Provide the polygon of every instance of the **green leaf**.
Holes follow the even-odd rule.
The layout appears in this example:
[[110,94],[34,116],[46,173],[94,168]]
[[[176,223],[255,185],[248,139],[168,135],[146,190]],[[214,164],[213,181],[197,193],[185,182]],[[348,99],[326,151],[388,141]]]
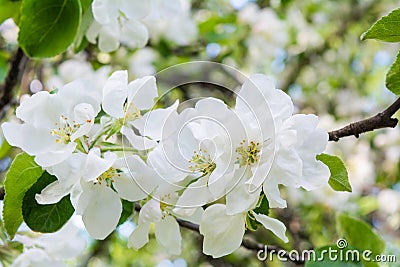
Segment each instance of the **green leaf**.
[[0,24],[4,21],[9,18],[12,18],[16,24],[18,24],[20,12],[20,7],[21,3],[19,2],[12,1],[8,0],[0,0]]
[[22,6],[19,35],[18,40],[19,44],[27,55],[34,57],[52,57],[66,50],[70,44],[74,41],[81,19],[81,9],[79,0],[43,0],[39,1],[33,0],[24,0]]
[[391,42],[400,42],[400,9],[395,9],[388,15],[383,17],[375,23],[372,27],[362,34],[361,38],[362,40],[371,39],[377,39],[382,41]]
[[316,156],[316,159],[321,161],[326,165],[327,165],[330,171],[331,175],[329,181],[329,185],[336,191],[345,191],[352,192],[352,188],[349,182],[347,170],[344,164],[340,158],[336,156],[325,154],[321,154]]
[[134,208],[134,203],[123,199],[121,199],[122,203],[122,207],[123,207],[120,219],[119,220],[118,225],[122,224],[133,214]]
[[263,194],[262,194],[259,199],[256,207],[253,211],[258,214],[263,214],[268,216],[269,212],[269,203],[265,195]]
[[[360,252],[355,249],[350,247],[340,248],[336,245],[328,245],[315,250],[315,258],[311,252],[310,256],[310,260],[306,262],[305,267],[361,267],[364,265],[360,261],[362,256]],[[331,250],[331,256],[328,255]],[[355,254],[359,255],[358,259]],[[343,254],[343,257],[339,256]],[[335,261],[335,256],[337,258]]]
[[33,157],[25,153],[21,153],[15,157],[6,176],[5,183],[4,182],[5,193],[3,214],[4,222],[4,227],[12,240],[20,225],[23,221],[22,208],[23,199],[25,194],[43,173],[43,170],[34,161]]
[[248,212],[246,216],[246,226],[248,230],[254,231],[258,229],[258,227],[262,226],[262,224],[256,220],[253,214],[253,213],[267,215],[269,214],[269,203],[264,193],[262,193],[259,198],[256,208],[251,211]]
[[35,184],[27,191],[23,200],[22,211],[24,220],[31,230],[46,233],[51,233],[58,230],[67,222],[74,212],[74,209],[70,201],[70,197],[68,195],[61,199],[58,203],[46,205],[38,204],[34,196],[39,193],[48,185],[58,179],[56,177],[46,172],[45,171]]
[[386,76],[386,87],[395,94],[398,95],[400,95],[400,51],[397,55],[395,62],[392,65]]
[[245,219],[246,225],[246,227],[248,230],[255,231],[259,228],[258,227],[262,226],[262,224],[256,220],[250,212],[248,212]]
[[80,0],[80,4],[82,8],[82,12],[84,13],[85,12],[89,9],[91,9],[90,7],[92,3],[92,0]]
[[2,159],[7,156],[9,152],[12,148],[12,146],[5,140],[7,139],[1,139],[0,137],[0,159]]
[[[349,245],[358,249],[362,251],[370,250],[372,253],[371,259],[376,255],[380,254],[384,251],[385,247],[385,243],[379,235],[375,233],[371,226],[363,221],[356,218],[351,217],[345,214],[341,214],[337,216],[337,221],[338,229],[340,233],[347,241]],[[374,262],[364,262],[364,266],[379,266]]]
[[88,29],[92,23],[93,21],[93,16],[91,7],[86,9],[82,4],[83,10],[87,9],[85,10],[83,14],[82,21],[80,25],[73,44],[74,48],[74,52],[77,53],[84,49],[87,45],[88,43],[86,39],[85,40],[85,35]]

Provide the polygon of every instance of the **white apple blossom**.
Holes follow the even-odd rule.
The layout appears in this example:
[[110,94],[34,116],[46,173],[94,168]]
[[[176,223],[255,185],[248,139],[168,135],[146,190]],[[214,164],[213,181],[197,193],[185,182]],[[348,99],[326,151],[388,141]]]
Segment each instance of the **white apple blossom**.
[[1,36],[5,39],[7,43],[12,44],[18,44],[17,38],[18,40],[18,35],[19,29],[12,18],[9,18],[2,22],[0,26],[0,32]]
[[[141,124],[147,121],[146,114],[141,121],[136,121],[142,117],[142,111],[151,109],[154,105],[154,100],[158,95],[156,83],[154,76],[147,76],[134,80],[128,84],[128,71],[115,71],[106,82],[103,88],[103,99],[102,106],[104,111],[114,119],[107,122],[107,127],[116,132],[120,131],[135,148],[140,149],[147,149],[156,146],[157,138],[150,133],[141,132]],[[166,116],[178,106],[175,105],[168,109],[152,110],[152,120],[156,120],[158,124],[162,118]],[[138,128],[142,136],[137,136],[132,127]],[[157,132],[161,131],[159,125],[157,125]]]
[[194,41],[198,33],[197,26],[190,13],[191,11],[190,0],[172,0],[168,1],[158,0],[151,0],[152,6],[150,14],[143,20],[149,30],[150,38],[155,41],[159,41],[160,38],[163,37],[179,45],[187,45],[191,42]]
[[86,33],[86,37],[92,44],[98,40],[100,51],[107,52],[115,51],[120,45],[120,43],[132,48],[141,48],[145,46],[149,38],[149,32],[155,40],[159,35],[163,35],[181,45],[186,45],[196,37],[197,33],[196,25],[190,17],[190,5],[187,1],[173,0],[166,1],[156,0],[143,1],[139,0],[120,0],[116,1],[106,0],[94,0],[92,4],[92,9],[94,20]]
[[144,48],[136,51],[129,60],[129,72],[135,76],[133,77],[141,77],[150,75],[154,75],[156,73],[156,69],[154,65],[154,63],[157,58],[157,52],[150,48],[146,47]]
[[170,254],[179,255],[181,252],[181,237],[179,225],[175,217],[183,218],[194,223],[198,223],[202,215],[202,208],[192,208],[193,211],[185,213],[183,212],[178,214],[174,210],[178,196],[177,190],[182,188],[168,182],[157,175],[157,173],[150,169],[152,172],[152,178],[155,182],[156,185],[153,191],[148,193],[151,198],[142,206],[138,216],[137,226],[129,237],[128,246],[138,250],[149,242],[149,234],[151,226],[154,225],[154,230],[155,236],[159,244],[165,248]]
[[[143,206],[139,214],[138,224],[137,226],[129,238],[128,246],[135,249],[139,249],[149,242],[149,238],[148,237],[151,224],[154,223],[154,230],[156,238],[159,244],[163,246],[169,253],[177,255],[181,253],[181,238],[179,226],[175,218],[167,212],[169,206],[167,206],[155,199],[151,199]],[[171,195],[167,195],[164,197],[174,197]],[[171,198],[167,201],[170,202]]]
[[[262,75],[254,75],[244,84],[238,96],[235,109],[245,126],[248,133],[255,131],[261,133],[242,140],[241,145],[237,150],[241,161],[240,167],[251,167],[243,175],[243,181],[227,195],[227,210],[232,214],[244,211],[257,200],[260,192],[259,185],[263,184],[263,191],[267,197],[271,208],[286,207],[286,201],[280,197],[279,184],[291,187],[302,187],[308,190],[313,190],[327,184],[329,176],[329,169],[321,162],[316,160],[316,155],[322,153],[328,143],[328,134],[317,126],[318,120],[314,115],[292,115],[293,105],[289,97],[283,91],[276,89],[271,81]],[[252,190],[244,188],[244,184],[253,184],[259,190]],[[272,121],[265,118],[267,113],[272,117]],[[237,199],[247,199],[247,208],[244,202]],[[269,107],[270,111],[266,111],[264,107]],[[257,94],[262,94],[261,99]],[[259,122],[259,126],[254,122]]]
[[94,0],[92,3],[92,9],[94,20],[86,33],[86,37],[90,43],[96,43],[96,39],[98,38],[99,47],[101,51],[108,52],[116,50],[122,42],[132,48],[145,46],[148,40],[148,32],[146,26],[139,20],[149,14],[151,6],[149,1],[133,0],[120,0],[116,1],[108,0]]
[[47,74],[48,78],[45,83],[47,87],[51,89],[58,88],[62,87],[62,85],[73,81],[79,79],[85,79],[92,84],[100,93],[106,81],[111,70],[111,66],[103,66],[96,70],[94,70],[92,65],[88,62],[81,58],[77,57],[76,58],[65,61],[60,64],[57,69],[57,74],[51,73]]
[[[204,236],[203,247],[203,251],[205,254],[213,256],[215,258],[224,256],[231,253],[240,247],[246,228],[245,221],[246,213],[240,213],[233,215],[227,215],[226,206],[222,204],[215,204],[210,206],[204,211],[201,223],[200,224],[200,233]],[[283,223],[278,220],[265,215],[252,212],[252,214],[256,220],[262,224],[265,228],[270,230],[281,239],[285,242],[288,242],[288,238],[285,235],[286,228]]]
[[273,9],[269,8],[264,8],[260,9],[255,3],[248,3],[246,7],[239,11],[238,18],[241,23],[249,25],[251,28],[250,34],[246,41],[248,49],[248,53],[246,59],[246,67],[250,73],[265,71],[265,69],[271,69],[271,63],[275,57],[276,50],[284,47],[287,45],[289,38],[287,25],[281,20]]
[[131,201],[141,200],[151,193],[155,185],[152,179],[152,173],[149,169],[138,156],[131,156],[124,158],[117,159],[116,154],[108,152],[104,153],[104,158],[100,158],[100,151],[96,148],[89,151],[88,155],[81,153],[76,153],[67,161],[48,169],[48,171],[56,176],[58,180],[48,185],[41,193],[36,196],[36,200],[42,204],[47,204],[56,203],[63,197],[70,194],[72,204],[73,204],[78,215],[82,215],[83,221],[87,230],[92,237],[98,239],[103,239],[109,235],[116,227],[119,220],[122,209],[121,198]]
[[78,145],[82,145],[82,137],[89,133],[94,123],[94,119],[100,110],[100,96],[96,90],[86,80],[77,80],[62,86],[55,95],[46,91],[38,92],[31,97],[23,101],[16,111],[17,118],[21,119],[24,123],[20,124],[7,122],[2,124],[2,129],[5,137],[11,145],[20,147],[29,154],[35,156],[36,163],[43,167],[51,166],[59,163],[67,159],[76,150]]
[[27,233],[21,232],[16,235],[14,240],[23,244],[24,246],[24,252],[16,258],[11,265],[13,267],[44,266],[52,267],[55,266],[67,266],[63,261],[76,257],[84,253],[83,252],[86,244],[85,238],[79,233],[79,229],[74,225],[72,221],[70,221],[57,232],[46,234],[41,234],[29,232]]
[[154,99],[158,96],[155,78],[152,76],[147,76],[140,78],[128,83],[128,71],[115,71],[106,82],[103,88],[103,97],[102,106],[105,112],[114,118],[123,119],[127,121],[131,121],[139,117],[140,117],[140,111],[152,108],[154,104]]
[[[179,114],[175,113],[166,119],[159,145],[148,154],[148,164],[153,167],[162,178],[173,184],[182,182],[188,184],[176,204],[177,207],[189,207],[200,206],[222,197],[227,191],[226,187],[232,178],[234,170],[234,161],[232,149],[232,144],[229,133],[233,131],[241,131],[240,121],[232,111],[220,100],[213,98],[206,98],[197,102],[194,108],[187,108]],[[148,120],[148,127],[152,128],[151,111]]]

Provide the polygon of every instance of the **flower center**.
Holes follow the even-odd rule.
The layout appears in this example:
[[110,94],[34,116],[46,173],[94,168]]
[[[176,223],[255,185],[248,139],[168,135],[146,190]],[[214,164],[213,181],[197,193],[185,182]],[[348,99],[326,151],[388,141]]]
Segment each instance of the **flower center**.
[[212,160],[208,152],[204,149],[200,149],[198,153],[195,149],[193,157],[188,161],[194,165],[189,166],[189,170],[193,172],[200,172],[204,174],[202,175],[206,175],[212,173],[216,167],[216,165]]
[[56,143],[64,144],[68,144],[71,140],[71,136],[78,130],[81,125],[75,121],[72,121],[72,123],[69,122],[67,117],[61,114],[60,123],[56,123],[56,127],[61,126],[50,131],[50,134],[56,137]]
[[244,140],[243,140],[238,148],[236,148],[236,152],[239,154],[237,158],[238,162],[241,168],[242,167],[247,165],[251,165],[258,162],[260,158],[260,151],[261,151],[260,147],[260,143],[256,143],[253,141],[246,145],[246,141]]
[[95,185],[96,184],[102,185],[103,181],[104,182],[106,186],[111,186],[114,181],[115,176],[120,176],[116,168],[111,167],[110,168],[98,177],[96,179]]
[[125,117],[124,115],[124,120],[128,121],[132,121],[140,117],[141,117],[140,110],[132,103],[126,103],[124,107],[124,111]]

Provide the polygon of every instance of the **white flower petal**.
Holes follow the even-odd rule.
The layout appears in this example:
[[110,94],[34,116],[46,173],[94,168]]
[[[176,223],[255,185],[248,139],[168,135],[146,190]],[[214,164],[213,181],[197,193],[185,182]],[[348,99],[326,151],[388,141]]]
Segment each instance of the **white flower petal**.
[[226,214],[226,209],[224,204],[215,204],[208,207],[204,212],[200,226],[200,233],[204,236],[203,247],[203,251],[206,255],[210,255],[215,258],[224,256],[230,254],[240,247],[245,230],[245,214],[239,214],[231,216]]
[[120,4],[120,9],[125,15],[128,19],[137,19],[145,17],[150,11],[151,1],[134,0],[130,0],[128,1],[121,1]]
[[265,228],[271,231],[282,240],[286,243],[289,241],[285,234],[286,230],[286,226],[280,221],[278,220],[262,214],[258,214],[254,213],[253,214],[256,220],[262,224]]
[[135,149],[141,150],[145,150],[150,149],[154,147],[158,144],[156,140],[151,140],[146,137],[139,136],[135,134],[135,132],[131,128],[124,126],[123,125],[120,131],[123,135]]
[[121,37],[121,43],[122,43],[132,48],[143,48],[147,43],[149,38],[149,34],[147,29],[145,25],[144,25],[140,22],[136,20],[130,20],[126,22],[125,22],[122,28]]
[[261,187],[255,190],[247,184],[242,179],[237,185],[233,187],[231,191],[227,193],[226,198],[226,215],[232,215],[245,212],[250,210],[254,208],[259,198],[261,190]]
[[[281,148],[276,152],[274,162],[271,168],[270,172],[268,176],[269,177],[273,177],[280,180],[280,183],[286,185],[286,186],[297,187],[299,186],[299,179],[301,178],[302,174],[303,163],[296,150],[292,147],[288,148]],[[265,183],[268,183],[268,179],[267,177]]]
[[83,194],[89,194],[88,204],[84,210],[82,218],[86,228],[89,233],[93,238],[101,240],[105,238],[113,231],[114,231],[118,223],[122,210],[122,204],[117,194],[110,188],[104,185],[93,184],[89,186],[90,192],[83,192]]
[[[238,94],[236,101],[235,110],[242,121],[246,125],[247,125],[246,130],[248,130],[247,128],[251,128],[258,129],[263,132],[262,137],[263,140],[267,140],[269,137],[269,132],[272,126],[273,130],[274,123],[273,119],[274,115],[272,110],[270,106],[270,99],[268,99],[269,91],[276,90],[274,86],[273,82],[266,78],[261,84],[257,83],[250,79],[246,80]],[[286,106],[279,106],[280,110]]]
[[152,108],[154,104],[154,100],[158,95],[158,90],[156,84],[156,80],[154,76],[146,76],[141,78],[140,78],[133,81],[128,84],[128,102],[133,104],[133,105],[140,110],[144,110]]
[[217,163],[217,165],[215,169],[211,174],[209,177],[208,183],[208,187],[213,199],[217,199],[223,196],[230,188],[227,188],[228,185],[232,183],[232,179],[234,176],[234,171],[230,170],[227,170],[227,167]]
[[291,98],[285,93],[281,90],[275,88],[273,81],[268,78],[264,75],[260,74],[252,75],[248,81],[254,88],[254,84],[257,89],[261,91],[261,92],[267,100],[272,113],[275,120],[278,119],[283,121],[291,116],[293,112],[293,104]]
[[72,184],[76,183],[81,177],[81,174],[83,170],[87,155],[79,152],[77,153],[73,153],[67,160],[60,163],[47,168],[45,170],[51,174],[56,176],[58,180]]
[[[63,106],[63,110],[62,114],[67,117],[70,121],[75,120],[75,110],[76,106],[82,103],[88,104],[92,106],[94,112],[93,117],[97,115],[100,110],[101,95],[100,94],[91,81],[87,79],[78,79],[66,84],[60,89],[56,95],[59,100],[60,104]],[[61,117],[59,115],[58,119]]]
[[67,266],[60,261],[55,260],[49,257],[49,256],[44,250],[37,248],[31,248],[18,256],[13,262],[10,267],[35,267],[39,266],[44,267],[64,267]]
[[118,193],[119,196],[124,199],[131,201],[136,201],[141,200],[147,197],[148,193],[151,193],[151,191],[147,193],[143,191],[141,187],[137,185],[137,184],[134,179],[130,177],[123,173],[120,173],[120,175],[114,178],[113,186]]
[[208,179],[209,178],[205,176],[196,181],[197,182],[192,183],[187,187],[179,198],[175,206],[178,207],[184,208],[193,207],[198,207],[203,205],[209,202],[212,198],[210,191],[207,185]]
[[99,49],[103,52],[111,52],[117,50],[120,44],[121,31],[118,24],[116,22],[115,24],[111,24],[103,25],[102,26],[99,31],[98,44]]
[[43,205],[47,204],[51,204],[58,203],[62,198],[70,193],[72,186],[72,184],[66,184],[59,181],[55,181],[47,186],[42,190],[40,194],[36,194],[35,198],[38,203]]
[[159,0],[151,0],[153,1],[149,1],[152,5],[151,12],[146,18],[146,19],[153,20],[157,20],[175,18],[178,14],[182,14],[181,0],[170,0],[166,2],[167,1]]
[[[56,138],[50,135],[50,130],[43,128],[36,128],[29,124],[20,124],[4,122],[1,127],[5,138],[10,145],[19,147],[29,154],[33,155],[47,151],[50,148],[55,146],[56,142]],[[29,136],[29,138],[26,137]]]
[[46,91],[41,91],[24,100],[16,110],[16,116],[25,122],[32,124],[35,128],[47,128],[49,129],[55,126],[53,122],[57,122],[60,115],[62,106],[60,106],[60,98],[55,95],[50,94]]
[[279,188],[278,182],[274,179],[268,179],[263,185],[263,191],[265,194],[268,200],[269,206],[271,208],[286,208],[287,204],[285,200],[281,198]]
[[165,218],[155,224],[154,230],[157,241],[164,247],[166,248],[168,252],[175,255],[179,255],[181,252],[181,241],[182,239],[180,233],[180,229],[178,224],[175,218],[171,216],[166,216]]
[[328,167],[323,163],[320,161],[314,160],[312,161],[305,161],[303,167],[303,175],[300,182],[301,186],[307,190],[314,190],[322,187],[327,185],[330,175],[330,171]]
[[246,182],[247,186],[248,184],[249,190],[250,192],[255,191],[262,186],[263,182],[266,180],[270,170],[271,166],[270,162],[266,162],[261,164],[257,163],[252,166],[251,171],[252,175],[251,176]]
[[157,200],[153,199],[150,199],[147,203],[143,205],[140,211],[139,216],[138,223],[140,224],[160,221],[162,217],[162,212],[160,208],[160,204]]
[[114,2],[116,1],[108,0],[94,0],[92,3],[92,10],[94,19],[99,23],[102,24],[116,23],[117,21],[118,14],[119,10],[118,9],[118,5]]
[[130,236],[128,240],[128,246],[129,248],[133,248],[137,250],[141,248],[146,244],[149,242],[149,237],[148,237],[150,229],[150,223],[140,223],[134,230]]
[[124,115],[124,104],[127,97],[127,93],[128,73],[127,71],[115,71],[108,79],[105,84],[103,90],[103,101],[102,106],[105,112],[113,117],[118,118],[122,118]]
[[94,123],[95,115],[93,108],[90,104],[85,103],[81,103],[77,105],[76,105],[74,109],[75,119],[76,122],[81,124],[77,131],[72,134],[70,138],[71,138],[71,141],[75,141],[76,139],[85,135],[89,133]]
[[196,224],[200,224],[204,211],[202,207],[198,207],[198,208],[175,208],[173,209],[174,215],[177,215],[175,216],[185,220]]
[[79,256],[83,253],[86,245],[86,237],[83,236],[81,230],[75,224],[74,220],[79,218],[73,216],[60,230],[54,233],[43,234],[35,237],[36,244],[44,249],[52,258],[60,260],[69,259]]
[[[163,148],[161,145],[155,147],[153,151],[148,154],[147,162],[156,172],[159,176],[167,182],[172,183],[176,183],[182,181],[188,174],[176,168],[173,162],[170,161],[170,159],[167,159]],[[171,145],[175,145],[172,143],[171,141]]]
[[[155,187],[160,185],[158,176],[157,175],[152,168],[150,168],[137,154],[132,156],[128,156],[123,159],[117,160],[114,165],[117,168],[124,168],[124,174],[128,176],[129,173],[129,179],[132,179],[138,188],[143,194],[151,195],[155,188]],[[125,172],[125,168],[127,169]]]
[[178,115],[176,111],[179,104],[179,99],[173,105],[165,109],[161,109],[151,110],[145,114],[140,118],[133,121],[132,123],[135,128],[139,130],[140,134],[143,136],[149,137],[154,140],[161,140],[164,134],[168,136],[168,133],[164,133],[165,129],[163,128],[167,121],[172,121]]
[[61,148],[58,150],[49,151],[39,154],[37,154],[35,158],[35,162],[39,165],[43,167],[47,167],[55,165],[67,159],[68,159],[75,150],[76,146],[76,143],[70,143],[66,145],[60,145]]
[[90,43],[95,44],[97,43],[97,38],[101,29],[102,26],[98,22],[94,20],[90,26],[89,27],[85,34],[85,36]]
[[85,181],[92,181],[94,180],[106,171],[112,166],[115,161],[117,157],[116,154],[112,153],[108,154],[111,156],[108,158],[101,158],[100,155],[100,150],[97,148],[93,148],[95,149],[90,150],[87,156],[87,158],[85,168],[83,172],[82,177]]

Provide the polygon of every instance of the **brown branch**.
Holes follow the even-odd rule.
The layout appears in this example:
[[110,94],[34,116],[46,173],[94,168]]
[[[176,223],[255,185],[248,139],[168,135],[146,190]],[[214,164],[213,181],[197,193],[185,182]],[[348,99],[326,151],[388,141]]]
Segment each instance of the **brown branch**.
[[4,118],[8,109],[12,106],[16,104],[16,101],[13,101],[13,90],[19,82],[20,78],[28,60],[28,59],[20,47],[16,52],[10,63],[10,68],[7,77],[6,77],[4,85],[0,87],[0,120]]
[[[294,259],[289,257],[289,253],[283,249],[277,246],[271,245],[266,246],[266,245],[259,243],[258,242],[247,237],[244,237],[242,242],[241,245],[242,246],[248,249],[257,253],[257,252],[261,250],[265,253],[276,253],[280,252],[280,256],[294,263],[302,265],[305,263],[305,259]],[[176,220],[181,227],[186,228],[195,232],[200,233],[199,229],[199,225],[188,221],[177,218]],[[141,208],[140,204],[136,203],[135,204],[135,209],[138,213],[141,209]]]
[[358,138],[360,134],[382,128],[386,128],[390,127],[392,128],[396,127],[399,119],[391,117],[400,109],[400,98],[398,98],[393,104],[383,111],[369,118],[359,121],[350,124],[340,129],[329,132],[329,141],[338,141],[340,138],[348,136],[354,136]]

